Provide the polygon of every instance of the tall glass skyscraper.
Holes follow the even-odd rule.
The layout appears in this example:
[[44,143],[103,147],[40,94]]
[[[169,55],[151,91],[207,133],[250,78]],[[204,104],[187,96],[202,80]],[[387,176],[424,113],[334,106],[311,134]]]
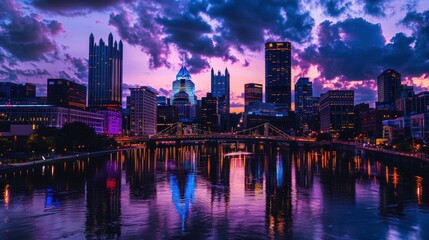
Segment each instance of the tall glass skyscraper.
[[197,103],[197,98],[195,94],[195,84],[191,81],[191,76],[186,68],[187,67],[182,66],[178,73],[177,72],[176,78],[173,82],[172,87],[172,96],[170,100],[173,103],[175,94],[179,92],[181,88],[181,78],[184,77],[185,79],[185,92],[188,94],[191,105],[196,105]]
[[265,92],[266,96],[265,101],[267,103],[274,103],[277,109],[281,111],[291,111],[291,42],[267,42],[265,45]]
[[309,79],[310,78],[302,77],[298,79],[295,85],[295,109],[296,117],[298,121],[298,127],[301,133],[306,133],[309,129],[309,124],[310,120],[314,113],[313,114],[314,109],[313,104],[314,106],[312,83]]
[[101,110],[107,110],[120,111],[122,108],[122,96],[123,50],[122,41],[113,41],[113,37],[110,32],[108,39],[108,42],[107,46],[101,38],[98,45],[94,42],[94,37],[92,33],[89,38],[89,67],[88,90],[88,105],[90,109]]
[[400,74],[396,71],[392,69],[387,69],[381,74],[377,77],[378,97],[378,102],[383,103],[394,103],[397,98],[398,100],[401,96],[402,89],[401,80],[401,74]]
[[218,98],[218,109],[221,120],[221,128],[218,130],[222,131],[229,130],[230,108],[230,75],[227,68],[225,69],[225,73],[223,76],[219,70],[217,74],[214,73],[213,67],[211,70],[211,96]]

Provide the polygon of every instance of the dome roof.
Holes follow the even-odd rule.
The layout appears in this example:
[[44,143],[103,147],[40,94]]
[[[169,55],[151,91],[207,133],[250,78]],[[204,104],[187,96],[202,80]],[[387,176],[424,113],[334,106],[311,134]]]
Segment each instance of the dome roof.
[[178,81],[181,77],[185,77],[188,81],[189,80],[191,79],[191,75],[190,74],[186,68],[187,67],[182,66],[178,73],[177,72],[176,78]]
[[180,104],[190,104],[189,100],[189,96],[186,92],[182,91],[177,92],[179,93],[174,94],[174,96],[173,105]]

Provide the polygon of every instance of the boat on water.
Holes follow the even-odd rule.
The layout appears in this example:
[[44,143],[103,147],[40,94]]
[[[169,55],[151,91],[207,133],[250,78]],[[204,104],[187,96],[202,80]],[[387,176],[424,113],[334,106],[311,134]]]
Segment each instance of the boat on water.
[[225,157],[230,156],[241,156],[246,155],[250,155],[253,153],[249,152],[240,151],[238,152],[234,152],[228,153],[224,155]]

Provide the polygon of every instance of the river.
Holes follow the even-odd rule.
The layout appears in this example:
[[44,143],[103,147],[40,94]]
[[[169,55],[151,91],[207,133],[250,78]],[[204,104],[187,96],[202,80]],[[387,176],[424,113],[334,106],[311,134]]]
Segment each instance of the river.
[[64,162],[1,175],[0,223],[1,239],[117,239],[282,239],[286,238],[301,239],[429,239],[429,174],[419,170],[390,164],[388,159],[373,159],[370,154],[322,148],[309,150],[272,147],[256,149],[252,154],[224,155],[231,152],[230,147],[200,145],[179,148],[169,147],[124,151],[96,157]]

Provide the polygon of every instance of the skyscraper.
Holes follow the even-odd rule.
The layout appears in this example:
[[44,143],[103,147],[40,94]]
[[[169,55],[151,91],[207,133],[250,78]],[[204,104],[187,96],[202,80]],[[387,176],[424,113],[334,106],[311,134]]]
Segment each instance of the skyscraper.
[[265,45],[265,93],[266,95],[265,102],[270,103],[274,103],[280,111],[290,111],[291,107],[291,42],[267,42]]
[[394,103],[396,99],[400,98],[401,96],[402,89],[401,80],[401,74],[392,69],[387,69],[377,77],[378,97],[378,102],[381,103]]
[[223,76],[219,70],[216,76],[214,72],[213,67],[211,70],[211,92],[212,96],[218,98],[218,105],[219,103],[218,109],[221,120],[220,129],[218,130],[223,131],[228,130],[230,125],[229,123],[230,107],[230,75],[227,68],[225,69],[225,73]]
[[354,128],[354,90],[330,90],[320,96],[320,131],[331,132],[352,131]]
[[143,86],[139,88],[130,88],[131,95],[128,100],[128,104],[130,109],[130,130],[132,135],[145,136],[152,135],[156,134],[157,122],[156,124],[157,116],[157,112],[156,93],[155,93],[147,87]]
[[122,41],[117,42],[113,42],[113,37],[110,32],[108,39],[108,43],[107,46],[101,38],[98,45],[94,42],[94,37],[92,33],[89,38],[89,67],[88,90],[88,105],[90,109],[101,110],[106,110],[121,111],[122,107],[122,74],[123,70],[122,66],[123,60],[123,48]]
[[244,98],[245,102],[245,111],[247,114],[250,104],[257,102],[262,102],[262,88],[263,88],[262,84],[252,83],[247,83],[249,84],[245,84],[245,88],[244,92],[245,94]]
[[219,106],[218,102],[219,98],[215,97],[210,93],[207,93],[206,97],[202,97],[201,102],[201,126],[202,130],[210,132],[217,132],[219,129],[219,115],[218,106]]
[[311,118],[313,114],[313,96],[312,82],[309,81],[309,78],[299,78],[295,85],[295,108],[296,118],[298,122],[298,127],[302,133],[308,132],[309,128],[309,123]]
[[178,73],[177,72],[176,78],[173,82],[172,91],[172,96],[170,100],[172,103],[174,100],[174,95],[180,91],[181,87],[181,79],[184,78],[185,80],[185,87],[184,91],[188,94],[190,103],[192,105],[196,105],[197,103],[197,98],[195,94],[195,85],[191,79],[192,79],[190,74],[186,68],[187,67],[182,66]]
[[86,86],[64,79],[47,79],[47,103],[52,104],[58,106],[77,109],[86,110]]

